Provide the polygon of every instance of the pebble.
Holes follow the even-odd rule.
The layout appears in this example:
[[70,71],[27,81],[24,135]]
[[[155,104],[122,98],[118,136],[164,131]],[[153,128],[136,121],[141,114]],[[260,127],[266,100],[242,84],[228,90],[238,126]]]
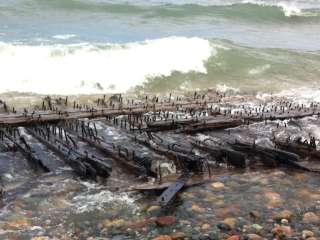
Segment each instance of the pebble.
[[215,189],[222,189],[226,186],[221,182],[215,182],[211,184],[211,187]]
[[150,206],[147,210],[148,214],[149,213],[156,211],[160,209],[160,206]]
[[231,229],[231,227],[229,225],[222,222],[220,223],[218,223],[217,226],[220,230],[225,231],[230,231]]
[[249,215],[251,215],[249,216],[255,219],[260,219],[262,217],[260,213],[258,211],[252,210],[254,211],[250,211]]
[[217,226],[220,230],[225,231],[230,231],[231,229],[232,228],[228,225],[222,222],[223,223],[218,223]]
[[191,208],[193,211],[200,213],[204,213],[205,211],[205,209],[200,207],[201,206],[199,206],[195,204],[193,204]]
[[285,220],[291,221],[294,215],[291,211],[287,210],[284,210],[280,212],[273,215],[273,219],[277,221],[281,221],[283,219],[287,219]]
[[104,221],[103,224],[104,228],[117,227],[123,226],[125,222],[123,219],[119,219],[111,220],[108,219]]
[[206,223],[201,226],[201,230],[206,231],[209,229],[210,229],[211,226],[208,224]]
[[227,218],[223,220],[223,224],[224,223],[230,226],[231,229],[235,228],[236,224],[237,224],[237,220],[234,218]]
[[281,224],[286,225],[290,224],[288,223],[290,222],[286,219],[282,219],[281,222]]
[[261,240],[264,239],[260,236],[256,234],[247,234],[246,237],[247,240]]
[[174,240],[183,240],[186,236],[187,235],[183,232],[177,232],[170,234],[171,239]]
[[252,224],[251,226],[251,230],[252,229],[256,232],[258,233],[259,232],[264,228],[260,225],[258,224]]
[[37,236],[39,237],[34,237],[30,239],[32,240],[49,240],[49,237],[45,236]]
[[157,225],[162,227],[171,225],[176,222],[176,217],[174,216],[161,216],[163,217],[159,217],[156,219],[156,223]]
[[240,240],[240,236],[236,235],[234,235],[228,238],[226,239],[229,240]]
[[154,240],[172,240],[172,238],[168,235],[161,235],[155,238],[152,239]]
[[305,223],[316,224],[320,223],[320,217],[315,214],[316,213],[310,212],[308,212],[304,214],[303,218],[303,222]]
[[281,226],[277,225],[272,229],[272,233],[277,236],[280,237],[284,236],[289,237],[293,236],[292,235],[292,230],[290,226]]
[[302,238],[304,239],[308,239],[312,237],[314,237],[314,233],[312,231],[308,230],[303,230],[302,233]]

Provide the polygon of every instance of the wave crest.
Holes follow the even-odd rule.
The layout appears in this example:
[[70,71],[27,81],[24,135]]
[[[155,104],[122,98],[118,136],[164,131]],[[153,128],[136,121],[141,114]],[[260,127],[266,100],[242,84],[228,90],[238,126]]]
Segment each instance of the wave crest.
[[182,73],[195,72],[206,73],[204,62],[215,53],[215,48],[208,40],[197,38],[172,37],[135,43],[121,44],[106,44],[94,45],[90,44],[68,45],[38,46],[16,45],[0,43],[0,66],[2,67],[1,78],[4,84],[0,84],[0,92],[13,91],[33,92],[45,94],[67,94],[113,92],[124,92],[137,85],[141,84],[149,78],[157,76],[168,76],[174,71],[178,71]]

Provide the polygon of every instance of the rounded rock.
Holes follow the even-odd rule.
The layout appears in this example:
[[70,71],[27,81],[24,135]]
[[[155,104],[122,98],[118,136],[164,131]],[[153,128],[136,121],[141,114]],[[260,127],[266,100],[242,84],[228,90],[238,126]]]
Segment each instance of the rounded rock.
[[303,218],[303,222],[306,223],[312,224],[316,224],[320,223],[320,217],[315,214],[316,213],[310,212],[308,212],[304,214]]
[[312,237],[314,237],[314,233],[312,231],[308,230],[303,230],[302,233],[302,238],[304,239],[308,239]]

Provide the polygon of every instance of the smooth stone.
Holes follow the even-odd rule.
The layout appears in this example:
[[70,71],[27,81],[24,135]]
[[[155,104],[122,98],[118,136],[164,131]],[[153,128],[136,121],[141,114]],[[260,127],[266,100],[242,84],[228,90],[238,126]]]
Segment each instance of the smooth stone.
[[200,207],[201,206],[199,206],[195,204],[193,204],[191,208],[192,210],[198,213],[204,213],[205,211],[205,209]]
[[37,236],[39,237],[34,237],[30,239],[32,240],[49,240],[49,237],[45,236]]
[[176,222],[176,217],[174,216],[161,216],[163,217],[159,217],[156,219],[156,223],[157,225],[162,227],[171,225]]
[[252,230],[253,228],[255,232],[260,232],[263,228],[261,225],[257,224],[252,224],[251,226]]
[[220,230],[225,231],[230,231],[231,229],[231,227],[229,225],[222,222],[220,223],[218,223],[217,226]]
[[211,184],[211,187],[215,189],[222,189],[226,186],[221,182],[215,182]]
[[315,214],[316,213],[310,212],[308,212],[304,214],[303,218],[303,222],[305,223],[316,224],[320,223],[320,217]]
[[277,221],[281,221],[283,219],[287,219],[285,220],[291,221],[294,215],[291,211],[287,210],[284,210],[280,212],[273,215],[273,219]]
[[211,226],[208,224],[206,223],[201,226],[201,230],[206,231],[209,229],[210,229]]
[[209,236],[211,240],[219,240],[219,238],[220,240],[219,235],[217,231],[210,231],[209,233],[208,231],[208,236]]
[[229,240],[240,240],[240,236],[236,235],[232,235],[234,236],[230,236],[229,238],[226,239]]
[[171,234],[170,235],[171,239],[174,240],[183,240],[186,236],[187,235],[183,232],[175,232]]
[[149,213],[156,211],[160,209],[160,206],[150,206],[147,210],[148,214]]
[[264,239],[260,236],[256,234],[247,234],[246,236],[246,240],[261,240]]
[[272,229],[272,233],[277,236],[281,237],[282,236],[291,237],[292,235],[292,230],[290,226],[281,226],[277,225]]
[[168,235],[161,235],[155,238],[152,239],[154,240],[172,240],[172,238]]
[[224,223],[230,226],[231,229],[235,228],[236,224],[237,224],[237,220],[234,218],[227,218],[223,220],[223,224]]
[[260,213],[258,211],[252,210],[254,211],[250,211],[249,215],[251,215],[249,216],[255,219],[260,219],[262,217]]
[[126,222],[122,219],[120,219],[110,220],[108,219],[104,221],[103,224],[104,228],[117,227],[123,226],[125,223]]
[[303,230],[302,233],[302,238],[304,239],[308,239],[312,237],[314,237],[314,233],[312,231],[308,230]]

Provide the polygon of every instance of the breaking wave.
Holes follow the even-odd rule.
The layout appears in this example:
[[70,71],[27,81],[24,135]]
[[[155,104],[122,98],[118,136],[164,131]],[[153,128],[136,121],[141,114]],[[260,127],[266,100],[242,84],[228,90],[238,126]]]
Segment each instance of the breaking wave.
[[89,44],[38,46],[20,45],[15,45],[4,43],[0,43],[0,51],[1,81],[0,92],[13,91],[33,92],[47,94],[67,94],[113,92],[123,92],[128,90],[132,87],[142,84],[146,79],[156,76],[169,76],[174,71],[185,73],[190,71],[206,73],[204,62],[214,53],[215,49],[211,43],[207,40],[196,38],[173,37],[134,43],[122,44]]
[[320,73],[320,52],[305,52],[282,49],[271,49],[247,47],[224,40],[178,37],[170,37],[153,40],[122,44],[88,44],[40,45],[39,46],[0,43],[0,65],[2,69],[0,73],[0,92],[14,91],[47,94],[85,94],[115,92],[124,92],[132,90],[138,90],[152,92],[181,91],[215,87],[224,85],[238,89],[243,92],[255,92],[264,91],[273,92],[302,86],[311,87],[318,85]]

